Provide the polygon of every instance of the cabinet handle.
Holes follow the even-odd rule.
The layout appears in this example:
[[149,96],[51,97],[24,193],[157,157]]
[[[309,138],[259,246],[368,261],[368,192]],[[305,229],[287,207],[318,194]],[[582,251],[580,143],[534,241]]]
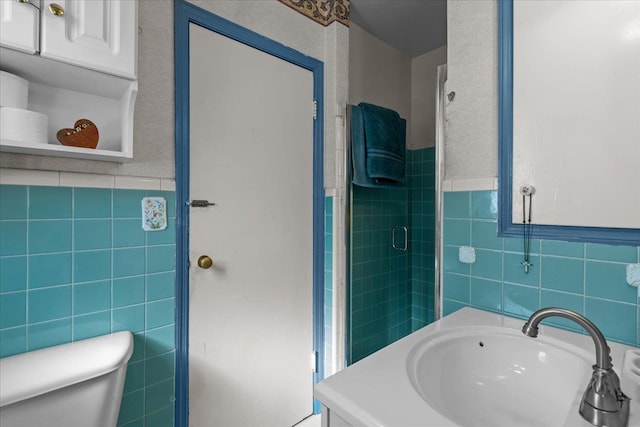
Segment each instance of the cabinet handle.
[[51,3],[48,7],[50,12],[54,15],[57,16],[63,16],[64,14],[64,8],[59,5],[55,3]]
[[29,0],[16,0],[20,3],[28,3],[31,1]]

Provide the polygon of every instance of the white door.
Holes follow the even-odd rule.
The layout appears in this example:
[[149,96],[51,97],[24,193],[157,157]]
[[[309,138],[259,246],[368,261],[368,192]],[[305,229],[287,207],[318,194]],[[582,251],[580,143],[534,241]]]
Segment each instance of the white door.
[[[191,23],[190,28],[190,194],[192,199],[206,199],[216,205],[205,208],[190,207],[190,220],[189,414],[191,426],[235,427],[289,427],[312,413],[312,203],[313,87],[312,72]],[[203,254],[214,259],[210,269],[199,268],[196,261]]]
[[[137,2],[133,0],[44,0],[42,4],[41,21],[41,56],[46,57],[96,70],[129,78],[136,78],[137,29]],[[52,5],[56,5],[63,9],[63,15],[52,13]],[[162,7],[163,2],[158,2],[158,7]]]
[[30,53],[35,53],[38,49],[39,19],[39,10],[34,4],[28,3],[23,3],[13,0],[0,0],[0,45]]

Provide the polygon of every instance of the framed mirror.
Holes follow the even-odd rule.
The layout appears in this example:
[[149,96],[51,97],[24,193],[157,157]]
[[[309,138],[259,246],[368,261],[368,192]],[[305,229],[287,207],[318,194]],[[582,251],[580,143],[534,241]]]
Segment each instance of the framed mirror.
[[640,2],[617,0],[600,1],[592,0],[499,0],[499,235],[522,237],[525,225],[530,223],[531,237],[557,240],[594,242],[621,245],[640,245]]

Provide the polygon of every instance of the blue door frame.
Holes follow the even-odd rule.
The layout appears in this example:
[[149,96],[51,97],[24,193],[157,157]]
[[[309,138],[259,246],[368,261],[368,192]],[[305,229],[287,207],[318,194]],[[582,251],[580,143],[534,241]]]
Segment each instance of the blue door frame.
[[[183,0],[175,0],[174,6],[175,100],[175,137],[177,226],[176,247],[176,344],[175,427],[188,427],[189,389],[189,356],[188,352],[189,324],[189,205],[189,177],[190,171],[189,158],[189,24],[193,23],[313,72],[313,94],[317,104],[316,117],[313,126],[313,344],[318,362],[313,378],[314,384],[324,377],[324,302],[323,278],[324,258],[324,219],[323,106],[324,75],[322,62],[240,26]],[[313,406],[315,414],[319,412],[319,403],[315,400]]]

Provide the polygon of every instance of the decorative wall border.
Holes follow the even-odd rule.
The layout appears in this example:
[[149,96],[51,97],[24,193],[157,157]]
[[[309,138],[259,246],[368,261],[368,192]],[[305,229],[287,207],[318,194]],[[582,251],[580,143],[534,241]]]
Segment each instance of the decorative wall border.
[[336,21],[337,21],[348,27],[350,24],[350,0],[278,0],[282,3],[288,6],[318,23],[327,26]]

